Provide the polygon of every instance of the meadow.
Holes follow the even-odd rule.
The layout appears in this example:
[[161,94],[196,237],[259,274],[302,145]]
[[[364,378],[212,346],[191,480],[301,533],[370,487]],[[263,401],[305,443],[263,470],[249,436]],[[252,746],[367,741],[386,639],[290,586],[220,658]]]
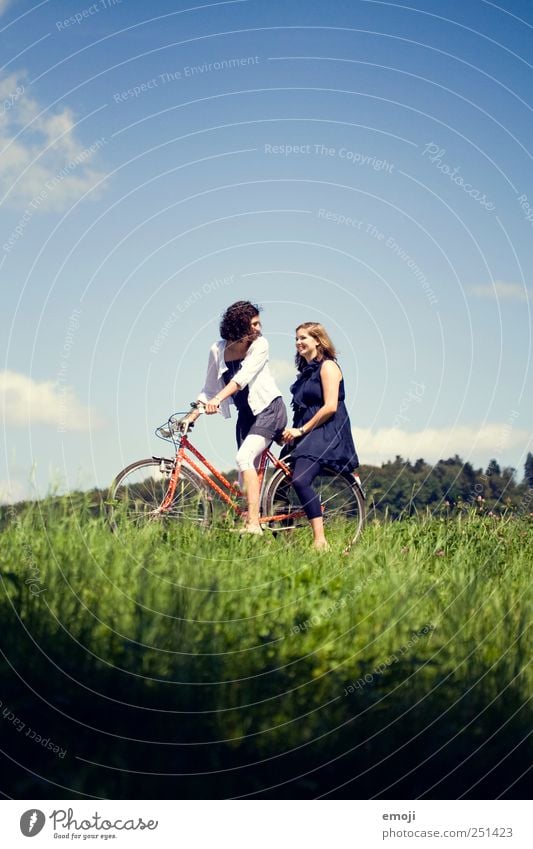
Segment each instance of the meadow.
[[109,531],[103,516],[95,515],[83,495],[49,500],[5,512],[0,538],[1,636],[0,712],[6,793],[15,798],[374,798],[526,798],[526,772],[530,765],[531,677],[528,620],[531,609],[530,567],[533,560],[531,517],[481,515],[472,511],[450,518],[430,515],[394,521],[371,521],[347,558],[334,538],[331,552],[313,553],[308,536],[240,539],[222,526],[208,531],[171,525]]

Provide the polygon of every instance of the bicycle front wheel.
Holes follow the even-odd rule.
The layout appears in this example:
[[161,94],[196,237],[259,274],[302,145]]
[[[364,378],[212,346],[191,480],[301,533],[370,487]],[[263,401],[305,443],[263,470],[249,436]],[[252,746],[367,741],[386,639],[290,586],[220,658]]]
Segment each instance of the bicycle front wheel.
[[108,519],[113,530],[117,529],[119,524],[130,525],[140,527],[148,523],[178,520],[199,527],[206,527],[211,519],[212,506],[205,488],[192,471],[182,466],[171,502],[167,508],[162,509],[169,486],[175,461],[164,458],[148,458],[131,464],[119,473],[110,487],[108,499]]
[[[312,486],[319,496],[324,523],[330,544],[340,543],[346,552],[356,542],[363,528],[365,517],[365,497],[351,473],[341,473],[324,466],[320,473],[314,480]],[[290,478],[281,468],[272,478],[263,498],[262,512],[264,516],[281,517],[270,522],[269,527],[274,531],[285,532],[289,538],[295,530],[304,528],[310,533],[309,524]]]

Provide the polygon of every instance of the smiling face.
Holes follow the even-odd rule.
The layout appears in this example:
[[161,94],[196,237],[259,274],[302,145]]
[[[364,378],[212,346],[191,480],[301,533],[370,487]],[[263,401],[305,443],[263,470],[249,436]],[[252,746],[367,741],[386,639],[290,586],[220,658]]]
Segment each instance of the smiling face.
[[308,330],[304,328],[298,328],[296,332],[296,347],[297,353],[301,356],[308,362],[309,362],[317,356],[318,350],[318,342],[310,334]]

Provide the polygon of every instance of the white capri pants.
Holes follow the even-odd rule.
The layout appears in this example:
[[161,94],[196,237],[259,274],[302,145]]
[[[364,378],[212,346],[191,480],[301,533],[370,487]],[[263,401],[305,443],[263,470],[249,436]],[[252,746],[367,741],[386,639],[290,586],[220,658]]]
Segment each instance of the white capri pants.
[[256,468],[256,462],[264,451],[270,446],[272,439],[259,434],[249,434],[244,440],[240,447],[236,456],[236,461],[239,472],[243,472],[252,469]]

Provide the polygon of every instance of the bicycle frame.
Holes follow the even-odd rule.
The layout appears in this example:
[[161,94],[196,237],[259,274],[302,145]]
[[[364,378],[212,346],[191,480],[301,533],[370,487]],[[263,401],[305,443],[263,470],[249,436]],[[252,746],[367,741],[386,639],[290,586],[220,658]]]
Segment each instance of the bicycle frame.
[[[238,485],[232,484],[216,467],[211,464],[189,440],[185,433],[180,438],[179,446],[176,453],[175,462],[165,497],[160,507],[161,512],[170,509],[172,503],[182,467],[184,463],[196,472],[203,482],[221,498],[238,516],[242,516],[246,511],[233,499],[243,498],[244,495]],[[268,449],[261,454],[258,470],[260,493],[262,499],[266,468],[270,462],[275,468],[282,469],[290,480],[291,474],[291,469]],[[303,510],[286,514],[280,514],[273,516],[260,516],[260,523],[268,523],[297,518],[306,516]],[[222,486],[218,485],[207,473],[202,466],[216,478]],[[199,462],[191,458],[191,453]]]

